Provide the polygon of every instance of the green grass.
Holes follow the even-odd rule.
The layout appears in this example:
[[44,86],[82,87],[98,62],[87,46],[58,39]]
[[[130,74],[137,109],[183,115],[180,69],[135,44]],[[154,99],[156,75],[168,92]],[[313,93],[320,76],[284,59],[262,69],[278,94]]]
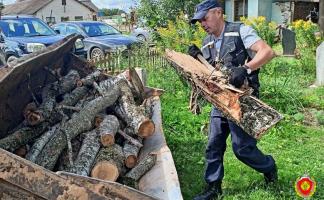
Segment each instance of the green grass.
[[[259,141],[258,146],[265,154],[270,154],[275,158],[279,171],[279,182],[270,186],[265,185],[261,174],[248,167],[236,159],[231,147],[230,137],[227,142],[227,150],[224,157],[225,175],[223,182],[224,199],[302,199],[295,194],[294,185],[297,178],[306,172],[317,180],[317,189],[312,199],[324,199],[324,127],[322,123],[308,126],[304,123],[306,110],[314,109],[314,118],[324,121],[324,87],[313,89],[307,87],[315,81],[314,61],[309,61],[311,66],[305,66],[306,61],[284,58],[276,58],[262,70],[260,77],[262,87],[261,90],[262,94],[261,99],[284,114],[285,119],[272,129]],[[205,162],[204,155],[207,138],[207,128],[209,120],[210,105],[204,105],[202,115],[196,116],[189,112],[188,107],[190,88],[182,81],[172,68],[148,68],[149,86],[165,89],[166,93],[161,97],[162,107],[163,126],[168,145],[172,152],[176,166],[184,199],[191,199],[202,190],[205,185],[203,178]]]

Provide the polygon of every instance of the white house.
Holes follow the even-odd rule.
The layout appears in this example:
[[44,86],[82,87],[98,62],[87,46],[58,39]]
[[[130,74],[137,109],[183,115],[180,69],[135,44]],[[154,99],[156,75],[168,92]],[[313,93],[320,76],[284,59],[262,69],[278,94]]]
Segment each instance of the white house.
[[97,16],[98,8],[89,0],[19,0],[12,4],[6,5],[2,12],[3,15],[33,15],[39,18],[48,23],[55,23],[63,21],[74,20],[78,21],[79,20],[96,20]]

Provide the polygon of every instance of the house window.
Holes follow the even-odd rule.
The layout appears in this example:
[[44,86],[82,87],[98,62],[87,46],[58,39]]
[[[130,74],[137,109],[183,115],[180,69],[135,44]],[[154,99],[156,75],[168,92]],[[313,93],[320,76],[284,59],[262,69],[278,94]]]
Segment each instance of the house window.
[[56,22],[55,17],[46,17],[46,20],[47,24],[55,24]]
[[83,20],[83,16],[75,16],[75,21],[82,21]]
[[234,0],[234,21],[240,21],[240,17],[247,17],[248,15],[248,0]]
[[66,6],[64,5],[66,5],[66,0],[62,0],[62,5]]
[[69,21],[69,17],[61,17],[61,22],[68,21]]

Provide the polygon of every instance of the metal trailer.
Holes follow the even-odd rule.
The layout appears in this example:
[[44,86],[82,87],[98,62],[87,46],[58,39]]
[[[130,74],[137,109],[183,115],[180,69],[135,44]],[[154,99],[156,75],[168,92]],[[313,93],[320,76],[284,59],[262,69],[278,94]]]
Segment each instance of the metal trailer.
[[[64,172],[53,172],[0,148],[0,199],[122,199],[143,200],[164,199],[181,200],[182,198],[180,187],[176,170],[170,150],[167,145],[162,129],[161,108],[159,97],[157,95],[154,102],[153,120],[156,127],[154,135],[144,140],[144,145],[141,151],[140,157],[152,152],[157,153],[157,161],[154,167],[141,178],[139,182],[139,190],[114,182],[106,181]],[[55,80],[50,78],[49,69],[55,69],[63,66],[67,69],[77,69],[81,75],[88,74],[91,70],[90,64],[70,53],[77,36],[68,36],[64,40],[57,44],[53,45],[42,51],[28,55],[19,59],[11,66],[0,67],[0,139],[8,135],[8,131],[17,126],[24,118],[20,115],[26,104],[32,100],[32,90],[37,90],[37,85],[43,85]]]

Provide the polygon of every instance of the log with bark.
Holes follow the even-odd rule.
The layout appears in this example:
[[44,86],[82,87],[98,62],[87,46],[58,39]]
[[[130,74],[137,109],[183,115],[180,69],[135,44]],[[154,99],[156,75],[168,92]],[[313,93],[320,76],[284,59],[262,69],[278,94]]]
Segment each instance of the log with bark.
[[210,65],[202,63],[190,56],[173,51],[167,50],[166,53],[166,57],[179,74],[191,83],[193,87],[197,88],[203,98],[211,103],[226,117],[234,122],[253,137],[258,139],[270,128],[280,121],[282,118],[281,114],[261,101],[250,95],[250,90],[243,91],[227,84],[228,80],[224,78],[228,76],[221,71],[218,71],[210,67]]
[[24,145],[37,138],[51,126],[50,122],[45,121],[40,124],[36,126],[32,127],[24,127],[18,130],[4,138],[0,140],[0,148],[7,150],[12,152],[21,146]]
[[137,183],[139,179],[155,165],[157,157],[157,155],[153,153],[150,153],[141,160],[140,159],[139,163],[126,174],[121,178],[121,182],[126,185],[137,188]]
[[115,85],[111,85],[105,92],[105,96],[101,96],[89,102],[85,106],[79,113],[75,113],[72,118],[62,125],[56,132],[54,136],[47,144],[44,148],[39,156],[39,159],[37,159],[36,163],[48,169],[52,170],[59,156],[62,151],[67,145],[67,135],[72,139],[81,133],[87,131],[91,130],[94,126],[94,119],[97,113],[101,112],[102,110],[116,102],[116,101],[120,95],[120,91],[119,87]]
[[73,70],[70,70],[68,74],[60,79],[60,80],[55,82],[51,84],[46,85],[44,89],[42,91],[42,102],[38,109],[34,111],[33,115],[27,115],[31,117],[26,119],[28,123],[29,124],[33,126],[38,124],[48,119],[51,115],[55,107],[56,103],[56,97],[65,93],[69,92],[75,88],[80,77],[77,71]]
[[98,128],[98,130],[100,137],[101,144],[104,146],[110,146],[114,144],[115,142],[115,136],[117,132],[120,127],[118,119],[113,115],[107,115],[105,116],[104,116],[103,120],[100,124]]
[[[27,105],[22,113],[25,117],[25,121],[13,129],[11,134],[0,140],[0,147],[14,152],[37,164],[53,171],[62,170],[85,176],[89,175],[100,179],[114,181],[125,175],[130,168],[137,168],[127,179],[135,183],[142,174],[150,168],[150,161],[143,161],[138,163],[138,155],[143,144],[142,137],[147,137],[153,134],[155,126],[151,119],[152,107],[150,98],[146,99],[144,89],[137,85],[140,79],[126,80],[124,75],[108,78],[97,71],[81,79],[75,71],[66,71],[66,76],[58,77],[56,71],[51,74],[56,77],[57,81],[43,86],[37,94],[42,94],[42,101],[38,102],[38,98],[33,98],[33,102]],[[134,101],[134,93],[137,99],[143,98],[140,105]]]
[[[121,76],[117,76],[114,80],[114,84],[116,84],[120,87],[121,91],[121,95],[116,104],[115,105],[114,110],[118,117],[122,119],[126,122],[128,126],[130,126],[134,128],[136,134],[143,138],[151,136],[154,132],[155,126],[152,120],[146,117],[145,116],[143,112],[140,108],[136,106],[132,93],[129,87],[126,79]],[[107,83],[104,82],[99,86],[103,88],[107,85],[112,84],[111,82],[107,84]]]
[[124,167],[124,161],[125,159],[122,147],[116,144],[113,145],[108,147],[105,147],[100,150],[96,159],[96,163],[92,169],[91,173],[91,177],[99,178],[99,179],[111,181],[116,181],[119,176],[124,174],[126,169]]
[[56,124],[56,125],[52,127],[47,131],[40,137],[34,143],[29,151],[26,156],[26,159],[32,161],[30,162],[35,162],[38,155],[39,155],[43,148],[47,143],[53,136],[54,135],[56,130],[59,126],[61,124]]
[[[135,145],[129,141],[125,141],[125,143],[123,147],[123,149],[125,157],[125,163],[126,167],[131,168],[133,168],[137,163],[138,155],[141,147],[140,147],[137,145]],[[142,143],[142,139],[141,138],[137,138],[137,142],[138,140],[140,144]]]
[[85,134],[86,135],[84,139],[81,147],[77,157],[74,162],[74,164],[68,171],[75,173],[80,175],[87,176],[90,174],[91,168],[95,160],[100,148],[100,144],[98,136],[95,129]]
[[71,143],[72,149],[72,162],[71,164],[70,155],[71,153],[68,148],[65,148],[59,157],[55,167],[54,166],[54,171],[68,171],[73,167],[74,163],[77,158],[81,148],[83,141],[86,136],[85,133],[87,133],[87,132],[79,134],[77,137],[76,137],[72,139]]
[[[133,134],[128,134],[125,132],[121,130],[118,130],[118,133],[129,142],[134,145],[138,147],[139,148],[141,148],[143,146],[142,141],[142,139],[138,140],[134,139],[131,135]],[[140,138],[139,136],[138,138]]]

